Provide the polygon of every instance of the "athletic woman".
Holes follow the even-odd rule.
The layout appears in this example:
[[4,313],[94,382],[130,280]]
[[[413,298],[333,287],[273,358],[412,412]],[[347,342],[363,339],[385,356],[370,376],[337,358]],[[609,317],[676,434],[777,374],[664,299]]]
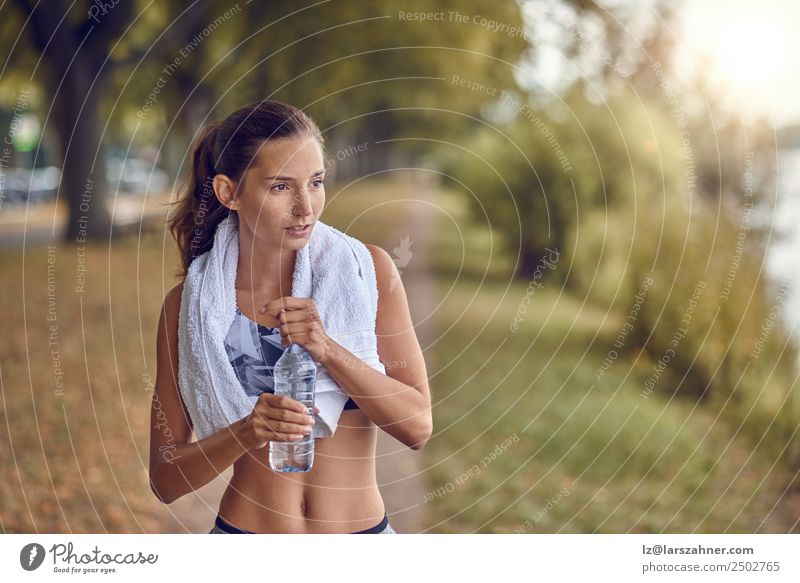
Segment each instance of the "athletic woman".
[[223,496],[212,533],[393,533],[376,481],[375,454],[378,427],[414,450],[422,448],[431,435],[432,425],[426,367],[413,326],[403,285],[391,257],[382,248],[367,244],[375,266],[378,294],[376,329],[378,355],[382,363],[404,362],[403,367],[387,367],[385,375],[367,365],[327,335],[312,299],[290,297],[295,255],[308,241],[325,204],[324,141],[316,124],[304,112],[279,101],[259,101],[204,129],[193,152],[191,170],[170,227],[180,251],[182,280],[192,260],[212,248],[216,227],[231,211],[239,214],[239,258],[236,281],[238,323],[258,328],[254,338],[279,338],[283,348],[292,342],[302,345],[350,397],[333,437],[315,440],[314,468],[304,473],[276,473],[267,466],[270,441],[293,441],[310,432],[314,419],[299,401],[273,394],[267,386],[272,352],[263,340],[258,359],[240,359],[242,347],[226,346],[245,390],[259,392],[253,412],[203,440],[191,441],[192,423],[178,387],[178,327],[182,282],[165,296],[157,334],[157,376],[151,416],[150,472],[151,488],[160,501],[169,504],[208,483],[233,464],[234,474]]

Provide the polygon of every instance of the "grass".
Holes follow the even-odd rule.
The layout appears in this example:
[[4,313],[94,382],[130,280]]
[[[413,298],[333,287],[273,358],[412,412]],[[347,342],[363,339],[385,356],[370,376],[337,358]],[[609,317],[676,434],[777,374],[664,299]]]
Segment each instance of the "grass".
[[442,336],[432,355],[436,365],[430,372],[434,404],[435,434],[426,447],[428,493],[424,503],[431,532],[788,532],[799,518],[776,501],[794,476],[771,456],[735,434],[737,430],[686,399],[670,399],[658,393],[641,397],[646,366],[634,366],[634,357],[619,357],[598,382],[595,376],[623,322],[617,314],[607,314],[545,283],[533,296],[517,333],[509,329],[528,284],[480,277],[491,268],[489,247],[479,248],[479,238],[471,238],[470,266],[453,271],[453,237],[438,246],[434,262],[441,265],[438,288],[446,299],[436,317]]

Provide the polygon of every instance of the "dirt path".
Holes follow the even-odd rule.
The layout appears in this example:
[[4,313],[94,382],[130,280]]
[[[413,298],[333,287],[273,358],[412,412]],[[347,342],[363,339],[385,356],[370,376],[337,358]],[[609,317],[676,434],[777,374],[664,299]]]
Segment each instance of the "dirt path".
[[[410,215],[405,222],[408,231],[400,231],[401,238],[408,235],[410,257],[404,266],[405,260],[396,261],[408,298],[412,318],[425,359],[429,376],[435,367],[431,354],[426,349],[432,342],[435,333],[432,316],[435,306],[434,280],[428,259],[434,231],[435,210],[427,196],[430,191],[425,180],[428,175],[421,172],[408,172],[405,176],[405,189],[397,196],[407,198]],[[377,451],[377,478],[391,523],[398,533],[416,533],[425,530],[425,519],[422,508],[425,493],[422,460],[425,452],[411,450],[380,430]],[[381,246],[395,258],[404,256],[400,240],[392,242],[380,242]]]
[[[23,242],[28,246],[38,246],[61,240],[65,231],[68,212],[64,204],[58,205],[53,200],[27,206],[23,205],[5,206],[0,214],[0,247],[19,247]],[[151,194],[146,198],[136,195],[122,195],[109,202],[109,211],[111,215],[115,234],[137,233],[141,230],[163,229],[166,211],[166,205],[170,200],[169,192],[160,194]]]
[[[408,205],[409,217],[396,231],[400,237],[375,242],[382,247],[396,260],[408,298],[418,337],[423,350],[431,343],[433,330],[430,316],[434,305],[433,281],[427,259],[433,231],[431,226],[435,218],[433,206],[420,201],[421,193],[428,192],[420,174],[409,172],[398,184],[404,192],[398,192],[396,197],[409,199]],[[376,455],[377,479],[391,524],[398,533],[416,533],[424,529],[422,506],[424,498],[424,484],[421,471],[423,452],[411,450],[384,432],[379,430]],[[207,533],[210,529],[217,511],[221,497],[233,473],[230,467],[226,472],[199,490],[165,507],[165,532]],[[400,247],[403,236],[409,237],[411,257],[405,266]],[[426,361],[429,373],[435,367],[426,351]]]

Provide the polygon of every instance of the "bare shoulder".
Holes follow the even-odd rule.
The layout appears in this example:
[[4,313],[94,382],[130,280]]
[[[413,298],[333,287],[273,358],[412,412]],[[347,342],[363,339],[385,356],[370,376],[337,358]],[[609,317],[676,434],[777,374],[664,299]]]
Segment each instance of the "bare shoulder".
[[375,268],[377,284],[379,291],[387,290],[391,285],[391,281],[395,278],[399,279],[399,275],[394,261],[387,251],[378,245],[365,243],[372,256]]
[[161,311],[159,320],[157,349],[159,353],[159,358],[168,357],[169,363],[173,373],[177,373],[177,349],[179,318],[183,283],[179,283],[166,294]]
[[[180,443],[188,443],[191,427],[191,420],[179,392],[178,328],[183,282],[174,287],[166,294],[160,314],[156,346],[157,356],[157,365],[153,413],[153,427],[164,426],[164,418],[169,426],[172,436]],[[151,444],[162,445],[163,432],[153,431]]]
[[377,348],[380,360],[385,366],[387,375],[416,388],[429,397],[429,391],[426,367],[410,312],[408,300],[398,269],[389,253],[377,245],[367,244],[375,264],[378,293],[378,307],[376,321]]
[[166,294],[164,302],[164,309],[168,311],[168,312],[179,311],[180,307],[181,299],[183,288],[183,282],[181,282],[175,286]]
[[164,349],[177,355],[177,340],[180,310],[183,286],[183,281],[170,290],[165,296],[159,319],[158,342],[158,347],[163,351]]

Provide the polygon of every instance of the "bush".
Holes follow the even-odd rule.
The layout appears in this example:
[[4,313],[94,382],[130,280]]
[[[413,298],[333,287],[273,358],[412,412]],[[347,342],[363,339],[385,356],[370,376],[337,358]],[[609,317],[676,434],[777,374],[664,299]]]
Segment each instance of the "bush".
[[581,94],[567,95],[561,111],[536,109],[531,104],[519,105],[519,115],[505,124],[483,126],[471,133],[463,149],[447,149],[441,156],[444,173],[457,177],[459,188],[464,189],[475,223],[486,224],[501,234],[504,252],[515,259],[519,279],[530,279],[551,248],[561,252],[569,246],[571,233],[576,223],[589,213],[626,204],[638,197],[654,196],[663,191],[675,193],[680,174],[679,142],[666,114],[655,104],[645,104],[636,96],[629,92],[610,97],[602,106],[591,103]]
[[800,421],[800,405],[796,379],[798,346],[783,324],[781,311],[786,289],[767,282],[763,267],[763,250],[749,231],[748,216],[715,215],[707,210],[690,214],[680,206],[667,209],[648,201],[640,203],[635,214],[631,207],[610,212],[607,222],[596,214],[577,230],[577,243],[571,252],[578,287],[593,300],[627,315],[647,277],[652,279],[624,348],[633,354],[643,351],[636,367],[643,378],[642,397],[646,398],[654,391],[670,395],[677,394],[697,400],[718,411],[772,451],[796,465],[800,465],[799,442],[793,434]]

